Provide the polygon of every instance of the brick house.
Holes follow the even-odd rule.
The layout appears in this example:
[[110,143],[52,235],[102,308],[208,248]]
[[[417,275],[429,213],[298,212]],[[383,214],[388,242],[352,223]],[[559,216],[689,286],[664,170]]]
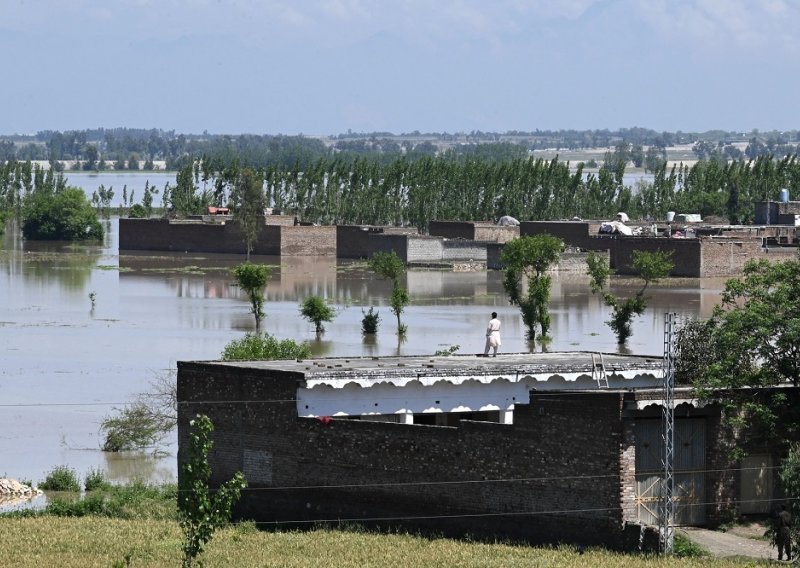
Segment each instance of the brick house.
[[[660,461],[660,359],[606,354],[601,366],[597,355],[578,353],[504,355],[494,359],[471,356],[328,359],[301,361],[230,362],[182,362],[178,363],[179,461],[183,460],[192,416],[206,413],[215,424],[215,445],[210,461],[216,485],[242,470],[249,483],[235,514],[281,528],[343,522],[389,527],[400,526],[448,535],[502,536],[532,542],[568,542],[629,550],[653,543],[653,532],[642,528],[654,524]],[[771,504],[774,455],[768,450],[751,454],[751,468],[741,469],[729,459],[729,434],[721,427],[719,408],[697,404],[686,391],[676,396],[676,491],[678,524],[717,524],[746,502],[745,512],[767,512]]]

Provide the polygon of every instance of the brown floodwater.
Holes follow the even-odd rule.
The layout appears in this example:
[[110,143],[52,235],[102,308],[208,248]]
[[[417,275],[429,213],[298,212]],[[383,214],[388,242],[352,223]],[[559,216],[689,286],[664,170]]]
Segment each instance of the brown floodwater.
[[[168,253],[118,253],[117,220],[112,218],[102,247],[23,241],[13,226],[8,226],[0,253],[0,446],[0,475],[39,482],[52,467],[66,464],[83,477],[90,468],[103,469],[112,480],[123,482],[135,478],[159,482],[176,478],[175,439],[170,438],[165,455],[101,453],[98,427],[103,418],[127,403],[157,376],[174,369],[178,360],[217,359],[226,343],[255,328],[248,302],[230,277],[230,268],[243,261],[242,256]],[[309,341],[317,356],[420,355],[459,345],[459,353],[482,353],[485,327],[492,311],[497,311],[502,324],[502,352],[529,352],[518,309],[507,304],[500,272],[455,272],[448,270],[413,269],[406,276],[412,303],[401,317],[409,329],[405,341],[398,341],[395,321],[387,306],[390,285],[366,272],[361,263],[324,258],[256,257],[256,261],[275,265],[266,292],[264,330],[278,337]],[[560,272],[553,275],[551,351],[580,350],[615,352],[619,349],[607,325],[608,309],[590,292],[586,275]],[[650,289],[651,302],[645,314],[635,319],[628,349],[635,354],[662,355],[664,312],[674,311],[685,317],[708,316],[719,299],[724,279],[669,280]],[[312,324],[299,317],[298,304],[311,293],[322,296],[334,304],[338,314],[323,336],[316,338]],[[367,341],[360,333],[362,310],[376,306],[382,318],[378,336]],[[638,281],[619,278],[612,281],[613,293],[634,293]]]

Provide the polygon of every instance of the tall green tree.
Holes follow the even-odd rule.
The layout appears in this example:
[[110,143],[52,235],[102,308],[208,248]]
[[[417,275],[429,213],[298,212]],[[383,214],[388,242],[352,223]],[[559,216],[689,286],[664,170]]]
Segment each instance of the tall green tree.
[[271,272],[271,267],[263,264],[255,264],[248,262],[236,266],[233,270],[233,274],[238,285],[247,295],[251,305],[251,311],[254,315],[256,326],[256,332],[260,329],[261,322],[265,316],[263,309],[264,301],[264,291]]
[[397,330],[399,336],[404,336],[408,328],[401,321],[401,315],[405,307],[409,304],[410,300],[407,290],[401,283],[401,279],[404,275],[406,270],[405,262],[393,251],[389,253],[381,252],[377,252],[368,260],[368,269],[385,279],[389,279],[392,283],[392,292],[390,300],[391,311],[395,314],[397,321]]
[[551,278],[546,272],[557,263],[564,248],[564,242],[550,234],[515,238],[504,245],[501,255],[501,261],[504,266],[504,288],[511,304],[519,306],[529,341],[536,339],[537,328],[541,328],[541,337],[545,338],[549,336],[550,322],[549,305]]
[[743,276],[726,281],[721,304],[716,308],[706,327],[718,356],[698,360],[694,381],[695,392],[703,399],[721,403],[731,424],[741,430],[750,430],[768,438],[783,440],[794,439],[800,432],[800,411],[787,395],[785,389],[773,388],[787,385],[800,386],[800,256],[789,260],[773,263],[766,260],[750,261],[745,265]]
[[673,266],[670,253],[663,251],[648,252],[642,251],[633,251],[633,270],[642,278],[643,282],[641,289],[637,291],[635,295],[626,299],[615,296],[606,290],[610,273],[610,269],[605,258],[593,252],[586,257],[587,273],[590,277],[590,285],[593,293],[600,294],[605,304],[612,309],[612,318],[607,323],[612,329],[617,337],[618,344],[624,345],[632,333],[632,321],[634,316],[643,314],[646,308],[648,299],[645,295],[646,289],[650,284],[668,276]]
[[245,168],[240,171],[231,194],[230,204],[234,218],[239,226],[245,242],[246,254],[248,260],[258,238],[259,231],[265,222],[264,213],[266,206],[266,202],[263,184],[263,178],[251,168]]

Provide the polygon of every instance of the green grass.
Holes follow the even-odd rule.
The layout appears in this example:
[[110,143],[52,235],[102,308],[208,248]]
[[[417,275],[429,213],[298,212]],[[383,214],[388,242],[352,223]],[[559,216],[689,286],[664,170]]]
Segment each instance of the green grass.
[[[705,567],[718,568],[762,565],[755,561],[719,560],[703,558],[661,558],[652,556],[622,555],[600,550],[578,551],[567,547],[545,548],[469,542],[446,539],[430,539],[404,534],[383,535],[360,531],[317,530],[306,532],[265,532],[257,530],[252,523],[244,523],[218,531],[200,558],[206,566],[221,567],[309,568],[313,567],[362,568],[452,567],[475,568],[584,567],[613,568],[622,566],[632,568],[669,567],[684,568]],[[126,520],[97,518],[11,517],[0,519],[0,532],[4,540],[0,562],[4,566],[39,568],[43,566],[84,567],[123,565],[127,556],[134,567],[180,566],[182,536],[176,522],[160,520]]]

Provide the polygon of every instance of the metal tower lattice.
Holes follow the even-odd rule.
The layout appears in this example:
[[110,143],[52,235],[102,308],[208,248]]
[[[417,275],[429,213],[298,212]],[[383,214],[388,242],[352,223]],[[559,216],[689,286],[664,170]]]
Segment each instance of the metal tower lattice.
[[659,521],[660,548],[663,553],[668,554],[673,553],[674,531],[674,474],[673,470],[674,458],[674,368],[676,313],[665,313],[663,375],[663,417],[662,438],[664,451],[662,460],[663,472]]

